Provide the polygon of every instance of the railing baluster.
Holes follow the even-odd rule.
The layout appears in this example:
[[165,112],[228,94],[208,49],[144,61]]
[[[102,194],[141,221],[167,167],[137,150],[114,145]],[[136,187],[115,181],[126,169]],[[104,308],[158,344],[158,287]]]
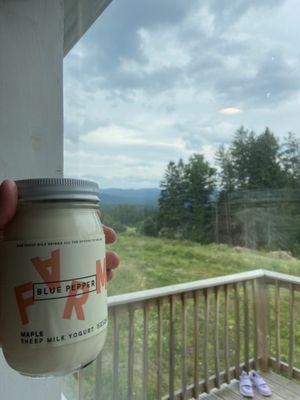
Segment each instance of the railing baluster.
[[96,369],[95,374],[96,374],[95,393],[95,400],[101,400],[102,398],[102,382],[103,384],[102,377],[102,359],[103,349],[100,354],[98,356],[96,360]]
[[281,347],[280,326],[280,288],[278,280],[276,280],[275,285],[275,337],[276,357],[276,369],[279,373],[280,372],[281,352]]
[[157,325],[158,323],[157,330],[157,396],[158,400],[161,400],[162,394],[162,376],[163,372],[162,368],[163,344],[163,305],[162,300],[160,297],[158,300],[158,316]]
[[112,387],[113,393],[113,400],[117,400],[119,396],[119,335],[120,337],[119,328],[119,322],[117,310],[117,306],[114,310],[113,315],[113,346],[113,389]]
[[259,355],[260,367],[262,371],[268,371],[269,366],[270,346],[270,341],[269,320],[270,316],[269,297],[269,293],[268,286],[264,278],[260,279],[257,279],[255,283],[255,296],[254,300],[257,304],[256,303],[257,319],[257,329],[259,349],[258,354]]
[[253,334],[254,354],[254,368],[257,369],[259,368],[258,357],[258,343],[257,324],[257,304],[255,298],[256,294],[255,289],[255,282],[253,279],[251,282],[252,291],[252,295],[253,315]]
[[144,317],[143,338],[143,400],[147,400],[148,396],[148,346],[148,342],[149,322],[149,306],[147,302],[146,302],[144,306]]
[[170,332],[169,333],[169,398],[170,400],[174,400],[175,398],[175,389],[174,385],[175,377],[175,354],[174,350],[175,346],[175,329],[174,325],[175,323],[174,318],[175,310],[174,297],[171,295],[169,299],[170,303],[169,327]]
[[240,301],[239,288],[239,284],[235,282],[234,286],[235,298],[235,308],[235,339],[235,378],[239,380],[240,374]]
[[225,285],[224,288],[224,344],[225,364],[225,371],[226,377],[225,379],[227,383],[230,383],[230,370],[229,349],[229,342],[228,321],[228,315],[229,295],[229,289],[228,285]]
[[244,356],[245,368],[248,373],[250,368],[249,363],[249,301],[248,290],[248,286],[246,281],[244,281],[243,284],[243,294],[244,322]]
[[186,389],[187,385],[187,318],[186,299],[186,295],[184,292],[181,297],[182,305],[181,326],[182,347],[181,362],[182,385],[182,396],[183,400],[187,400],[187,393]]
[[289,347],[289,374],[288,372],[289,379],[292,379],[293,375],[294,360],[295,342],[295,323],[296,315],[295,298],[295,294],[293,284],[289,284],[289,310],[290,318]]
[[199,355],[200,350],[199,329],[199,314],[198,316],[199,310],[199,292],[195,290],[194,295],[194,396],[197,400],[198,398],[200,393],[199,386]]
[[134,359],[134,310],[131,306],[129,309],[129,323],[128,344],[128,393],[127,398],[128,400],[132,400],[133,390],[133,381]]
[[215,377],[216,387],[219,388],[220,386],[220,357],[219,336],[219,325],[220,303],[220,286],[216,286],[218,287],[215,287],[215,300],[214,315],[215,319],[214,328],[214,337],[215,359]]
[[205,391],[208,393],[210,389],[209,380],[209,367],[208,362],[209,364],[208,355],[209,333],[209,289],[204,289],[204,305],[205,311],[204,309],[205,314],[204,323],[204,351],[203,355],[204,373],[204,381]]

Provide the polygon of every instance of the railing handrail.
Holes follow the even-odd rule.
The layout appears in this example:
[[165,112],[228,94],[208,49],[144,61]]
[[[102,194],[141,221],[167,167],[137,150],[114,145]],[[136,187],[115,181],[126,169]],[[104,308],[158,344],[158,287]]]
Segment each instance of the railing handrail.
[[199,290],[217,286],[236,283],[264,277],[265,275],[265,271],[261,269],[257,269],[257,270],[217,277],[173,285],[170,285],[157,288],[117,295],[108,297],[108,306],[111,307],[117,306],[125,304],[129,304],[152,299],[157,298]]
[[277,280],[281,282],[289,283],[297,285],[300,285],[300,277],[293,275],[285,274],[277,272],[267,270],[263,270],[265,278],[266,277],[272,279]]
[[298,284],[300,285],[300,277],[290,275],[271,271],[263,269],[257,269],[255,270],[212,278],[172,285],[141,291],[132,292],[124,294],[111,296],[108,297],[108,306],[112,307],[131,304],[156,298],[164,297],[208,288],[213,287],[247,281],[266,277],[272,279],[287,283]]

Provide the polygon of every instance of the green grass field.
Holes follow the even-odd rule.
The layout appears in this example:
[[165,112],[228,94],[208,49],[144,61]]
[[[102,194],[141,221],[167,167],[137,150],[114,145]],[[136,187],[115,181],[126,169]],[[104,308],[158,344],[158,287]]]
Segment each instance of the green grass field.
[[300,260],[291,258],[283,253],[269,253],[265,251],[258,251],[215,244],[203,245],[193,242],[146,237],[136,234],[133,230],[129,230],[125,233],[118,236],[117,243],[110,247],[117,252],[121,259],[120,268],[116,271],[115,276],[108,286],[108,294],[113,295],[159,287],[179,283],[187,282],[262,268],[270,270],[300,276]]

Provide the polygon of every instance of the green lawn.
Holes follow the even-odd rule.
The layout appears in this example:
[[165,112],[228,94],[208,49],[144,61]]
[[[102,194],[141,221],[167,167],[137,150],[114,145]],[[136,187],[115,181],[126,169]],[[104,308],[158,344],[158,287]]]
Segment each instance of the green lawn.
[[110,295],[142,290],[174,284],[192,281],[262,268],[279,272],[300,276],[300,259],[289,259],[288,255],[282,254],[274,254],[266,252],[215,244],[203,245],[191,242],[158,238],[153,238],[137,235],[133,230],[119,236],[117,242],[112,247],[119,255],[121,259],[121,264],[108,288]]

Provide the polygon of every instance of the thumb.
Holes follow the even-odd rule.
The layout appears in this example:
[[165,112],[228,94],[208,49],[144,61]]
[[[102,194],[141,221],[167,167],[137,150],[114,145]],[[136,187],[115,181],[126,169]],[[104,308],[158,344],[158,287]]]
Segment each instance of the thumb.
[[16,211],[17,203],[17,187],[14,181],[10,180],[4,180],[0,186],[0,228],[5,226],[13,217]]

